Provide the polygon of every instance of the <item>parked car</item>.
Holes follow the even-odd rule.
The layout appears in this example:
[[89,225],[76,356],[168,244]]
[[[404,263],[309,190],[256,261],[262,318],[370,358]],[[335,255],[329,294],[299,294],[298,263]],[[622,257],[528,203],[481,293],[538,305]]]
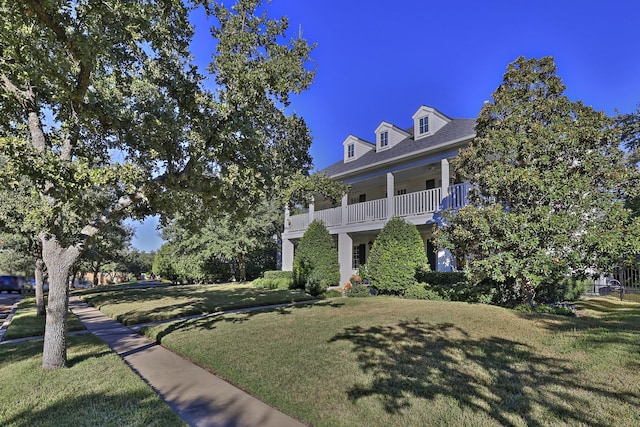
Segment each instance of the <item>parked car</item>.
[[6,291],[9,293],[13,292],[22,293],[24,290],[24,280],[22,277],[13,275],[4,275],[0,277],[0,291]]

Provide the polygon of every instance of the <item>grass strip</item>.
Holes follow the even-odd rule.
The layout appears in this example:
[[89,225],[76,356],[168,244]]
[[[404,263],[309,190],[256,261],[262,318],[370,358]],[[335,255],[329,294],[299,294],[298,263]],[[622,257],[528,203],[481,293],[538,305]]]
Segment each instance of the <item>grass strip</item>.
[[41,368],[42,339],[15,344],[5,344],[0,347],[0,377],[3,391],[0,395],[0,425],[5,426],[115,426],[185,426],[181,420],[155,393],[150,387],[136,375],[98,339],[89,334],[68,337],[68,351],[69,369],[45,370]]
[[[45,329],[46,316],[37,316],[36,305],[35,298],[25,298],[19,302],[18,307],[4,336],[4,340],[7,340],[26,337],[43,336]],[[67,331],[75,331],[84,330],[85,328],[75,315],[69,311],[67,318]]]
[[83,300],[96,307],[112,318],[126,325],[151,322],[206,313],[213,313],[218,311],[309,300],[313,298],[300,290],[274,290],[257,288],[249,284],[226,284],[224,285],[191,285],[141,288],[113,289],[102,292],[96,292],[96,287],[85,293],[79,292]]

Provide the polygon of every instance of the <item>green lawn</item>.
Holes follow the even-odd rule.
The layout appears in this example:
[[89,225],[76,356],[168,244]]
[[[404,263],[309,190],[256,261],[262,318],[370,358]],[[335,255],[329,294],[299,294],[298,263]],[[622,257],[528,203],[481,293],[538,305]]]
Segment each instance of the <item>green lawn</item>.
[[[17,338],[37,336],[43,336],[45,328],[45,316],[37,316],[36,311],[36,305],[35,298],[26,298],[19,302],[18,308],[12,319],[11,323],[4,336],[3,340],[9,340]],[[78,318],[69,311],[67,319],[67,327],[68,331],[76,331],[85,329],[81,322],[77,319]]]
[[151,327],[147,331],[164,345],[239,385],[265,401],[289,414],[315,426],[464,425],[598,425],[640,425],[640,383],[637,379],[640,344],[640,305],[598,298],[580,303],[582,316],[573,318],[521,313],[493,306],[383,298],[349,299],[338,298],[313,305],[170,323]]
[[42,339],[16,344],[5,344],[0,346],[0,425],[5,426],[119,426],[185,426],[183,422],[155,393],[150,387],[133,372],[97,338],[89,334],[68,337],[68,357],[70,369],[46,370],[41,369]]
[[97,288],[75,292],[85,301],[98,308],[104,313],[126,325],[136,324],[169,319],[204,313],[213,313],[218,311],[307,300],[313,299],[300,290],[279,290],[259,289],[249,284],[226,284],[222,285],[195,285],[118,289],[111,288],[105,292]]

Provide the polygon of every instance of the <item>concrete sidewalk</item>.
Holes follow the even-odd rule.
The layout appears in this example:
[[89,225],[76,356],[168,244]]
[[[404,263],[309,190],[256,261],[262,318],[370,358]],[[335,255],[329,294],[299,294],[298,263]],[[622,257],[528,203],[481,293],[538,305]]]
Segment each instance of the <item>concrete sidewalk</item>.
[[70,299],[70,308],[90,332],[102,340],[159,394],[180,417],[191,426],[224,427],[246,426],[267,427],[305,426],[304,424],[278,411],[214,375],[117,322],[82,301],[73,295]]

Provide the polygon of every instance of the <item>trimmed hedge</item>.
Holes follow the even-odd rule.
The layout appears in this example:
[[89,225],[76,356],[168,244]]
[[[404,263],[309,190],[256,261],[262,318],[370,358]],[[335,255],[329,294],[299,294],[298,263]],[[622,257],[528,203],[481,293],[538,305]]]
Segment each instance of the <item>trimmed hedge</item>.
[[547,281],[540,284],[536,289],[535,301],[541,303],[553,303],[565,301],[573,301],[577,299],[593,286],[593,280],[587,279],[579,279],[569,277],[554,281]]
[[419,271],[416,276],[417,280],[420,282],[428,283],[427,289],[437,293],[443,300],[482,303],[493,303],[498,290],[496,284],[488,280],[474,284],[470,283],[463,272],[445,272]]
[[443,300],[442,296],[437,292],[432,289],[428,284],[424,283],[417,283],[412,285],[405,290],[403,297],[409,299],[432,300]]
[[311,223],[305,232],[299,243],[294,255],[293,266],[293,276],[295,285],[299,287],[304,287],[307,292],[313,295],[318,295],[325,291],[327,287],[338,284],[340,279],[340,270],[338,258],[338,252],[334,240],[322,222],[316,220]]
[[283,290],[290,289],[294,288],[294,283],[292,278],[258,278],[252,282],[255,287],[270,289],[279,289]]
[[344,295],[348,297],[370,297],[375,295],[375,290],[372,290],[369,286],[362,284],[352,286],[344,291]]
[[425,270],[421,270],[417,272],[416,277],[417,281],[420,282],[437,285],[438,287],[442,287],[453,286],[461,282],[468,282],[464,272],[442,272]]
[[424,243],[415,225],[408,223],[401,218],[394,216],[384,227],[374,242],[369,257],[363,269],[365,278],[369,280],[370,284],[382,293],[400,295],[409,287],[416,283],[416,274],[419,269],[428,269],[428,262],[424,247]]
[[291,271],[273,270],[268,270],[263,273],[263,278],[268,279],[289,279],[293,280],[293,272]]

